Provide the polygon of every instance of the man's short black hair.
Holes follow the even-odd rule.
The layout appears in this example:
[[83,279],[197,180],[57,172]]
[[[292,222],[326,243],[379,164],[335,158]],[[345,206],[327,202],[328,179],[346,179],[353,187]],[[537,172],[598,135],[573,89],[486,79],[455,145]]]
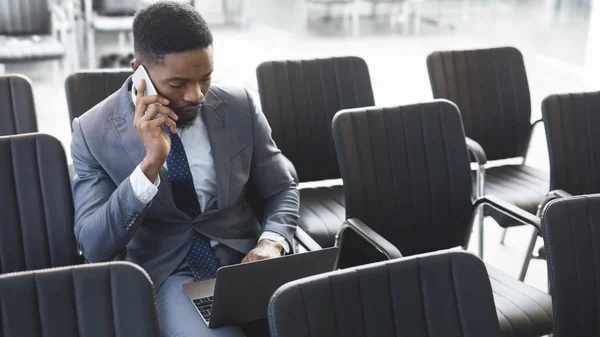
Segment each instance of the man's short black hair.
[[133,25],[135,57],[143,63],[150,65],[163,63],[165,55],[199,49],[207,48],[213,44],[213,37],[207,23],[197,10],[192,6],[172,1],[160,1],[141,10],[136,14]]

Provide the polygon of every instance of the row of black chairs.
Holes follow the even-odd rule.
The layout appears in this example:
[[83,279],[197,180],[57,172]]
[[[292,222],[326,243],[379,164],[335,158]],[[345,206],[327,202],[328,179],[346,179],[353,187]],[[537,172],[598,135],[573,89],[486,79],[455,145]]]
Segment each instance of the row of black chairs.
[[[268,309],[271,337],[395,336],[501,336],[494,310],[494,301],[486,269],[481,260],[466,252],[442,251],[328,273],[292,282],[283,286],[273,295]],[[31,337],[46,336],[108,336],[152,337],[160,335],[155,306],[154,289],[148,276],[141,268],[123,261],[0,275],[0,307],[2,311],[0,326],[3,335]],[[554,336],[586,336],[599,334],[597,322],[597,266],[589,254],[597,252],[600,245],[596,229],[600,224],[600,195],[557,200],[548,206],[542,220],[545,244],[549,247],[548,260],[555,312]]]
[[[365,134],[377,138],[377,142],[369,140],[369,147],[363,148],[358,146],[350,161],[344,164],[343,151],[335,150],[330,123],[338,105],[347,104],[339,109],[375,104],[358,97],[359,93],[372,93],[366,64],[358,58],[336,58],[297,62],[271,62],[261,65],[258,70],[261,100],[266,115],[273,128],[273,136],[282,150],[294,163],[301,181],[319,180],[318,174],[327,174],[327,178],[344,177],[344,193],[340,187],[301,189],[301,226],[323,246],[332,245],[321,241],[343,229],[351,228],[372,239],[374,230],[381,235],[372,241],[385,248],[388,240],[405,255],[409,255],[457,246],[466,246],[470,233],[473,211],[476,206],[493,200],[483,199],[471,204],[471,181],[468,164],[465,171],[468,179],[454,178],[465,176],[459,154],[447,152],[455,147],[464,148],[472,143],[465,139],[460,115],[455,106],[443,101],[414,106],[398,108],[396,112],[386,114],[406,131],[403,141],[407,152],[395,159],[398,144],[389,139],[378,138],[377,129],[369,129],[373,124],[383,126],[390,124],[383,116],[384,111],[395,109],[383,109],[379,113],[349,114],[356,117],[339,117],[339,120],[359,120],[367,124],[352,122],[358,128],[353,134]],[[493,270],[491,274],[503,335],[534,336],[551,332],[551,314],[548,296]],[[87,72],[75,74],[68,78],[66,84],[70,116],[76,117],[119,88],[131,71],[113,72]],[[377,258],[372,254],[351,254],[359,249],[367,249],[355,238],[344,239],[344,246],[356,248],[343,250],[342,262],[350,264],[364,263]],[[525,221],[534,224],[535,218],[509,206],[495,203],[502,206],[498,214],[510,213],[514,223]],[[443,178],[425,168],[438,167],[445,162],[448,170]],[[328,219],[325,215],[331,215],[332,203],[348,214]],[[13,90],[23,79],[10,81],[13,102],[23,98]],[[336,167],[317,172],[315,163],[330,164],[332,159]],[[436,109],[450,111],[442,117],[427,111]],[[456,214],[440,222],[438,214]],[[354,189],[357,183],[368,181],[367,187]],[[28,115],[24,111],[13,115],[15,120]],[[344,222],[348,218],[356,218],[368,224],[369,228],[356,220]],[[281,132],[284,126],[289,129],[291,124],[295,132]],[[331,232],[320,236],[323,228],[332,228]],[[307,156],[313,158],[312,165],[305,165]],[[350,173],[339,172],[340,167],[350,168]],[[398,171],[400,162],[409,170]],[[386,164],[377,164],[376,159],[386,159]],[[408,146],[410,137],[414,137],[415,145]],[[508,49],[507,55],[514,55],[515,49]],[[451,200],[462,200],[460,204],[450,204]],[[440,144],[456,144],[444,149]],[[387,178],[399,179],[393,185]],[[422,130],[423,134],[410,134],[416,130]],[[375,198],[370,195],[374,192],[381,193]],[[479,159],[486,158],[479,151]],[[360,260],[364,255],[372,259]],[[465,153],[465,164],[470,161]],[[376,207],[383,207],[385,211],[381,212]],[[16,128],[23,123],[13,123]],[[410,190],[413,185],[420,188]]]
[[[512,47],[467,51],[437,52],[430,55],[427,61],[434,97],[449,99],[459,106],[464,127],[473,158],[479,165],[479,169],[472,172],[476,195],[494,194],[535,215],[540,202],[549,191],[558,187],[548,188],[555,183],[549,181],[547,173],[524,165],[533,128],[542,120],[530,124],[531,108],[529,91],[523,59],[519,51]],[[295,165],[301,183],[340,178],[330,126],[334,114],[341,109],[375,105],[368,68],[364,60],[354,57],[299,61],[266,62],[256,70],[263,109],[273,129],[273,137],[283,152]],[[301,189],[301,226],[324,247],[333,245],[336,233],[345,219],[343,188],[338,183],[324,187]],[[79,116],[118,88],[132,72],[125,70],[106,72],[82,72],[71,75],[65,82],[71,120]],[[18,107],[13,107],[12,114],[19,123],[9,121],[0,134],[37,131],[30,106],[22,110],[29,112],[17,115]],[[499,212],[486,207],[486,214],[492,216],[504,229],[520,224]],[[487,160],[500,160],[520,157],[523,163],[516,165],[495,165],[486,169]],[[537,236],[535,234],[519,279],[524,278]],[[479,220],[479,256],[483,257],[483,220]],[[17,103],[27,95],[18,95]]]
[[[486,203],[522,222],[539,227],[538,218],[513,206],[489,197],[480,198],[472,204],[470,169],[466,144],[458,110],[454,104],[441,100],[416,105],[383,109],[371,108],[341,111],[333,120],[333,133],[345,188],[348,218],[339,234],[337,244],[341,250],[339,265],[345,268],[382,259],[370,249],[372,244],[388,258],[395,258],[459,246],[465,247],[470,233],[473,215],[477,205]],[[0,137],[0,154],[4,159],[2,193],[7,199],[2,237],[9,242],[2,245],[2,272],[81,264],[82,259],[77,253],[73,230],[72,198],[65,154],[59,141],[49,135],[35,134]],[[504,336],[540,336],[552,332],[551,305],[549,296],[514,279],[492,267],[487,266],[501,330]],[[428,169],[443,162],[447,165],[436,171]]]

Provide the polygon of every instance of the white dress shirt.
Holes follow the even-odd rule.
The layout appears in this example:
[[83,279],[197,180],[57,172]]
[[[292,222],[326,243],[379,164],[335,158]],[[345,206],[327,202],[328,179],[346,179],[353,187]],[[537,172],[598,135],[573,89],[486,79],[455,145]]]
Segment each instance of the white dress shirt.
[[[217,194],[218,194],[215,168],[209,139],[205,124],[201,118],[197,117],[195,122],[192,126],[185,130],[178,130],[178,134],[181,140],[186,153],[200,207],[202,212],[217,206]],[[150,182],[141,169],[139,164],[130,176],[130,181],[134,195],[142,204],[147,204],[155,197],[158,192],[158,187],[161,183],[159,175],[154,183]],[[289,245],[284,237],[277,233],[265,230],[259,239],[268,239],[282,244],[285,252],[289,253]],[[219,243],[214,240],[210,240],[212,248]],[[164,167],[168,169],[165,161]]]

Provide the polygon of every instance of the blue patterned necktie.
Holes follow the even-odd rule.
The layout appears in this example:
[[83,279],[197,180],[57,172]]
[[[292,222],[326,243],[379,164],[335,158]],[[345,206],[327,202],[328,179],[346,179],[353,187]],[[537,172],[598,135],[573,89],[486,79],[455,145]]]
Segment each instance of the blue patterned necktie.
[[[171,147],[170,152],[167,158],[168,174],[171,185],[174,201],[177,207],[189,215],[194,218],[201,214],[201,211],[192,176],[188,160],[180,138],[177,134],[172,134],[168,128],[164,127],[168,134],[171,140]],[[190,249],[187,254],[186,259],[194,277],[195,281],[210,279],[216,277],[217,265],[208,239],[197,232],[196,232]]]

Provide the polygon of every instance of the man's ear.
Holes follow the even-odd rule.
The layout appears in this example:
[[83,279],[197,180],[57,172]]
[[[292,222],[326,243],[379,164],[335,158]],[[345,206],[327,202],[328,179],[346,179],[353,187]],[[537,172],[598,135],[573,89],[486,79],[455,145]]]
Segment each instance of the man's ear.
[[138,69],[141,64],[135,57],[131,62],[131,65],[132,69],[134,72]]

